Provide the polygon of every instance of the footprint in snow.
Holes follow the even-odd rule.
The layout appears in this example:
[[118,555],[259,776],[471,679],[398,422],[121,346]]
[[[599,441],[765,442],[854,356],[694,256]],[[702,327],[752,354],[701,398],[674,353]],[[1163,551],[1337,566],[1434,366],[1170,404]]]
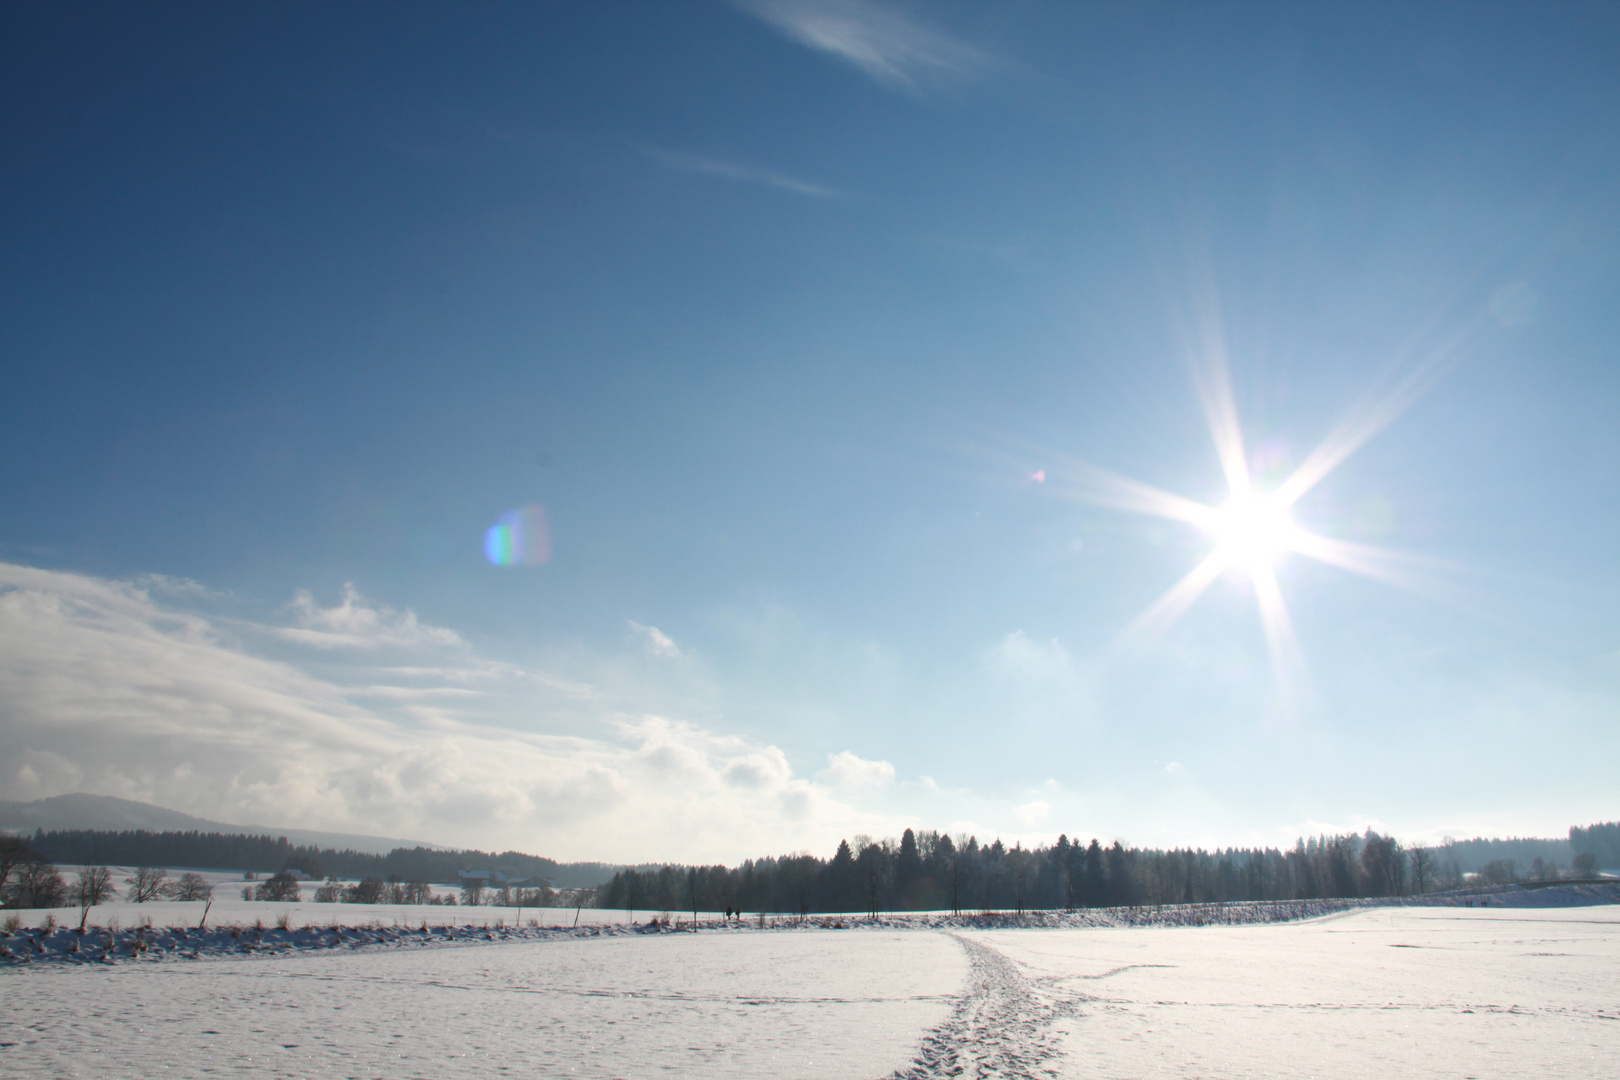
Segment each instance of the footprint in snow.
[[1056,1075],[1049,1065],[1061,1052],[1051,1025],[1059,1018],[1076,1015],[1082,997],[1058,996],[1025,978],[1013,961],[989,946],[952,933],[970,958],[969,988],[958,1001],[948,1021],[926,1034],[912,1064],[893,1073],[887,1080],[929,1080],[946,1077],[1023,1079]]

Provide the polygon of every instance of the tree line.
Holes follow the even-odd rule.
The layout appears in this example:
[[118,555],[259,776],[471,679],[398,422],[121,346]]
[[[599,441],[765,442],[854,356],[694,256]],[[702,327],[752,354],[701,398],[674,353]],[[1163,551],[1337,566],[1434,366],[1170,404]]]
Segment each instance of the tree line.
[[594,885],[606,879],[615,867],[594,863],[563,864],[551,859],[512,851],[500,853],[418,847],[393,849],[387,855],[292,844],[284,837],[189,831],[38,830],[31,839],[31,849],[60,864],[204,867],[265,874],[294,869],[312,878],[368,879],[459,884],[459,871],[485,870],[553,886]]
[[[28,840],[14,835],[0,833],[0,907],[21,908],[48,908],[76,905],[86,909],[118,897],[120,892],[109,866],[89,864],[79,866],[72,881],[68,880],[51,860],[32,848]],[[200,874],[190,871],[172,879],[166,870],[142,866],[135,869],[132,876],[123,880],[125,899],[137,903],[159,900],[207,900],[212,894],[212,888]]]
[[[737,867],[676,865],[623,867],[599,888],[554,889],[538,870],[603,871],[604,864],[565,864],[520,853],[398,848],[386,855],[295,846],[282,837],[189,832],[66,830],[21,837],[0,833],[0,906],[47,907],[102,902],[119,894],[107,865],[135,865],[134,877],[124,880],[126,899],[206,899],[207,885],[198,873],[170,876],[151,867],[204,866],[220,869],[278,867],[271,879],[245,888],[244,897],[260,900],[297,900],[298,872],[325,880],[316,899],[357,903],[444,903],[428,883],[449,883],[462,889],[461,903],[498,903],[516,906],[574,906],[582,903],[631,911],[724,910],[806,914],[922,910],[1013,910],[1410,895],[1463,885],[1465,864],[1484,854],[1537,850],[1548,841],[1449,841],[1437,847],[1408,847],[1375,832],[1298,839],[1293,848],[1154,849],[1060,839],[1048,847],[980,843],[975,837],[907,829],[900,839],[841,841],[830,860],[804,853],[746,861]],[[1570,829],[1571,870],[1538,854],[1527,864],[1501,857],[1476,866],[1478,878],[1487,883],[1590,877],[1602,867],[1620,867],[1620,821]],[[487,890],[482,880],[462,878],[461,870],[487,870],[530,881]],[[78,864],[77,882],[65,880],[56,863]]]
[[[1400,896],[1462,886],[1464,878],[1459,862],[1443,848],[1405,847],[1396,839],[1373,832],[1298,839],[1293,848],[1154,849],[1074,841],[1063,835],[1051,846],[1032,848],[909,829],[899,839],[842,841],[830,860],[803,853],[746,861],[737,867],[676,865],[619,871],[598,893],[598,906],[633,911],[749,911],[802,914],[939,910],[951,911],[1056,909],[1191,903]],[[1554,880],[1566,875],[1563,865],[1537,857],[1528,867],[1497,859],[1480,870],[1485,881]],[[1577,870],[1591,873],[1590,861],[1577,859]]]
[[1594,868],[1599,867],[1620,869],[1620,821],[1590,825],[1586,828],[1574,827],[1570,829],[1570,844],[1575,854],[1575,858]]

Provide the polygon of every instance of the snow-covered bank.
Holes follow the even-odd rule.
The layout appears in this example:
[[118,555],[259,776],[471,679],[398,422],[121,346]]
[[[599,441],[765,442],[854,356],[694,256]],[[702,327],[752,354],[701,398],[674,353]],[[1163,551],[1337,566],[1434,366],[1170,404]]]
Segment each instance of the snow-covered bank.
[[110,921],[101,907],[82,933],[70,919],[75,909],[11,912],[21,925],[8,933],[0,920],[0,967],[36,964],[105,964],[277,955],[311,951],[397,949],[594,938],[681,932],[728,933],[842,930],[954,930],[1233,926],[1302,921],[1369,907],[1557,908],[1620,903],[1620,882],[1537,887],[1503,886],[1418,897],[1143,906],[1062,911],[951,913],[938,912],[798,917],[771,915],[726,920],[717,913],[640,918],[631,913],[585,910],[324,905],[227,904],[208,925],[187,926],[201,904],[116,905]]
[[1405,906],[1514,907],[1520,908],[1563,907],[1620,903],[1620,880],[1611,879],[1599,882],[1535,883],[1478,886],[1415,897],[1404,897],[1387,902]]
[[337,949],[409,948],[437,945],[543,940],[634,933],[632,927],[589,925],[577,928],[492,925],[348,925],[334,924],[296,926],[217,924],[204,928],[144,926],[113,928],[91,925],[81,933],[76,926],[38,927],[0,936],[0,962],[14,965],[35,962],[110,964],[132,961],[193,960],[226,956],[270,956]]

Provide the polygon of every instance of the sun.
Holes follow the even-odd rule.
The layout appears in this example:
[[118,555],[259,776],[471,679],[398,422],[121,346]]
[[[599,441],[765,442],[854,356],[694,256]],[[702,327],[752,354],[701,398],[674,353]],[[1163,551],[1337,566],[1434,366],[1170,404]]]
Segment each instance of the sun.
[[1296,549],[1301,534],[1292,521],[1284,504],[1274,497],[1251,493],[1233,496],[1213,513],[1208,529],[1215,536],[1222,562],[1251,575],[1271,569],[1283,556]]
[[1436,351],[1354,407],[1280,484],[1268,490],[1257,489],[1218,333],[1211,331],[1211,345],[1192,366],[1197,391],[1226,484],[1227,498],[1213,506],[1075,459],[1060,460],[1032,475],[1059,497],[1182,522],[1199,530],[1213,542],[1193,566],[1125,627],[1117,639],[1121,645],[1164,634],[1214,582],[1233,572],[1246,578],[1252,588],[1286,713],[1297,712],[1307,680],[1304,662],[1278,572],[1281,562],[1296,555],[1417,592],[1425,592],[1420,559],[1388,549],[1323,535],[1297,523],[1290,512],[1303,497],[1438,381],[1454,361],[1452,349]]

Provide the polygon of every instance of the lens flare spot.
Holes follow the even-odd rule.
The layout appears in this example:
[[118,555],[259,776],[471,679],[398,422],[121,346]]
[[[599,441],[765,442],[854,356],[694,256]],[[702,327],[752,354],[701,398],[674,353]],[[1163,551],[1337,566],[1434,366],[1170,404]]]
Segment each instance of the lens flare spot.
[[1038,484],[1043,484],[1047,478],[1044,469],[1038,469],[1029,475],[1029,480]]
[[537,503],[504,514],[486,531],[484,543],[485,556],[495,566],[537,566],[549,562],[551,553],[548,524],[544,508]]

